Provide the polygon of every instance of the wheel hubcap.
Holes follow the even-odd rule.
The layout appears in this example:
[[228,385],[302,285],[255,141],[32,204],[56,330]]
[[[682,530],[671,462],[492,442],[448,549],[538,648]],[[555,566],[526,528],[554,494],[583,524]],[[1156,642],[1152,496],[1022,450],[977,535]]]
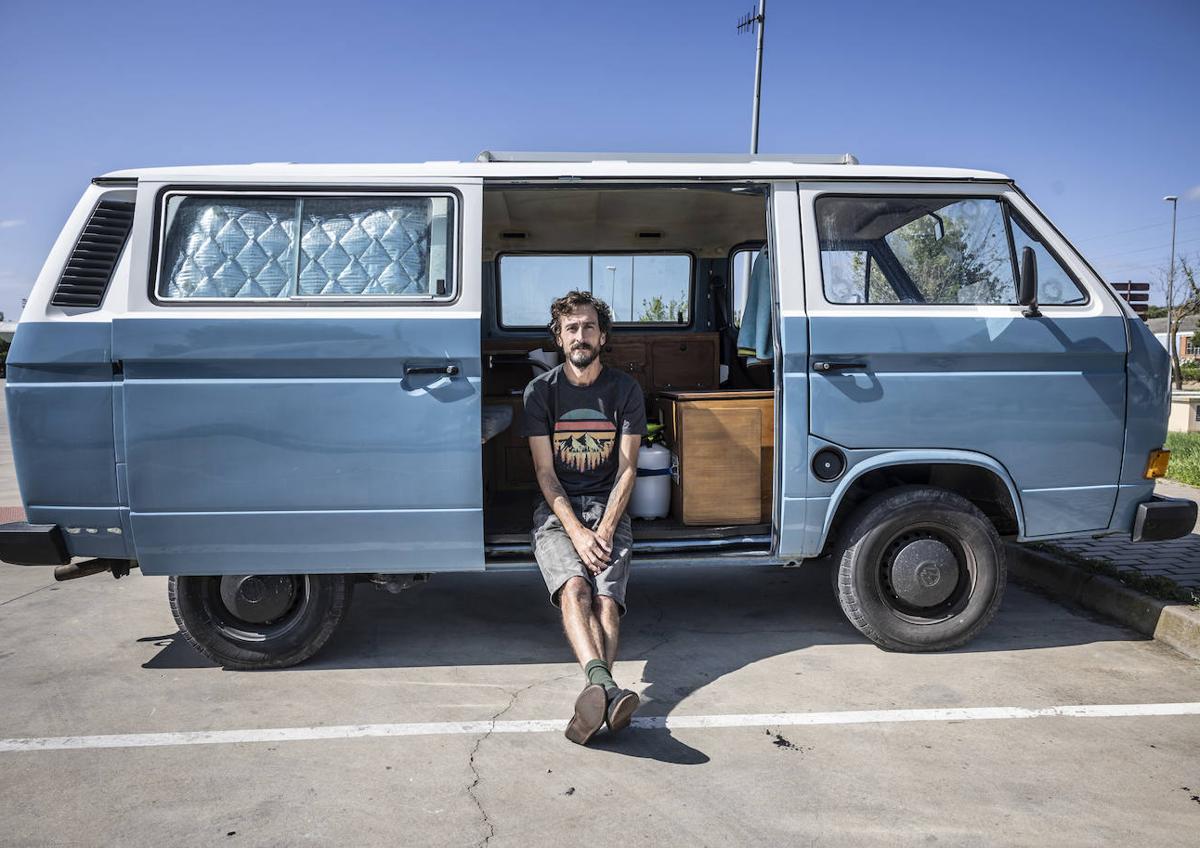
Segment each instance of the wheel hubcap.
[[945,602],[954,593],[959,581],[959,563],[954,553],[948,545],[936,539],[923,538],[906,543],[895,552],[888,568],[889,581],[896,596],[905,603],[920,608],[934,607]]
[[243,621],[256,624],[271,622],[281,616],[291,608],[296,598],[297,588],[295,579],[289,575],[226,575],[221,578],[220,587],[221,599],[228,610]]

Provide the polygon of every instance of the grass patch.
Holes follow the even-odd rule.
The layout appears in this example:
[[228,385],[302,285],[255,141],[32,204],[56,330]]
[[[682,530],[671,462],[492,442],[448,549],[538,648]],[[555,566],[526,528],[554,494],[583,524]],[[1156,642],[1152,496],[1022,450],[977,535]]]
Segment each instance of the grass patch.
[[1106,576],[1114,579],[1130,588],[1163,601],[1188,604],[1200,608],[1200,592],[1179,585],[1167,578],[1159,575],[1144,575],[1134,570],[1122,569],[1107,561],[1080,555],[1072,551],[1058,547],[1050,543],[1031,543],[1029,547],[1035,548],[1070,562],[1077,567],[1090,573]]
[[1172,432],[1167,434],[1166,446],[1171,452],[1171,456],[1167,476],[1170,479],[1194,486],[1200,487],[1200,433],[1180,433]]

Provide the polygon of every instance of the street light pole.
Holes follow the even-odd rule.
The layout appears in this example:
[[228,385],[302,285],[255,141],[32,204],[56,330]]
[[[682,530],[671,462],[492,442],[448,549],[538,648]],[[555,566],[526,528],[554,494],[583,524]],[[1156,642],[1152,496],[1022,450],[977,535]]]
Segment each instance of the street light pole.
[[1170,260],[1170,264],[1168,272],[1167,301],[1168,335],[1168,340],[1170,347],[1172,367],[1175,371],[1178,358],[1176,331],[1173,321],[1173,300],[1174,296],[1173,287],[1174,279],[1175,257],[1176,225],[1178,196],[1171,195],[1163,198],[1164,202],[1171,202],[1173,206],[1172,219],[1172,234]]

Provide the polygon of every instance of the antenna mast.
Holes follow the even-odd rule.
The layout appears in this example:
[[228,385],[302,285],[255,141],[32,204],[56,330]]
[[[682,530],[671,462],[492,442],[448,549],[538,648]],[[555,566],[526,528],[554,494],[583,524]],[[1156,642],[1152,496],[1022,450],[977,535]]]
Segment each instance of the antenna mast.
[[765,6],[766,0],[759,0],[757,15],[753,11],[741,18],[738,23],[737,31],[741,33],[749,31],[757,31],[756,65],[755,73],[750,153],[758,154],[759,122],[763,47],[765,26]]

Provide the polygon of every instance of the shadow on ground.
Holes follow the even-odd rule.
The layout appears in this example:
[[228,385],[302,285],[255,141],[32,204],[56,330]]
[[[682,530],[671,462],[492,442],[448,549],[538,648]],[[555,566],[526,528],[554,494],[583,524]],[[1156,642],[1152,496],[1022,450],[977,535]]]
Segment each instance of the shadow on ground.
[[[631,581],[620,655],[622,661],[644,661],[647,703],[640,716],[667,715],[684,699],[713,681],[756,662],[818,645],[865,644],[865,640],[845,619],[832,593],[828,563],[816,562],[797,569],[769,568],[637,569]],[[395,596],[359,583],[349,618],[323,651],[305,665],[273,673],[302,673],[315,670],[570,663],[571,659],[555,609],[549,605],[537,572],[437,575],[428,584]],[[1014,612],[1012,596],[983,635],[957,652],[1017,651],[1142,637],[1099,621],[1090,627],[1054,625],[1024,603]],[[705,755],[656,730],[594,743],[600,748],[682,764],[707,761]],[[163,650],[146,664],[147,668],[195,668],[213,665],[194,651],[179,633],[142,639],[161,643]]]

